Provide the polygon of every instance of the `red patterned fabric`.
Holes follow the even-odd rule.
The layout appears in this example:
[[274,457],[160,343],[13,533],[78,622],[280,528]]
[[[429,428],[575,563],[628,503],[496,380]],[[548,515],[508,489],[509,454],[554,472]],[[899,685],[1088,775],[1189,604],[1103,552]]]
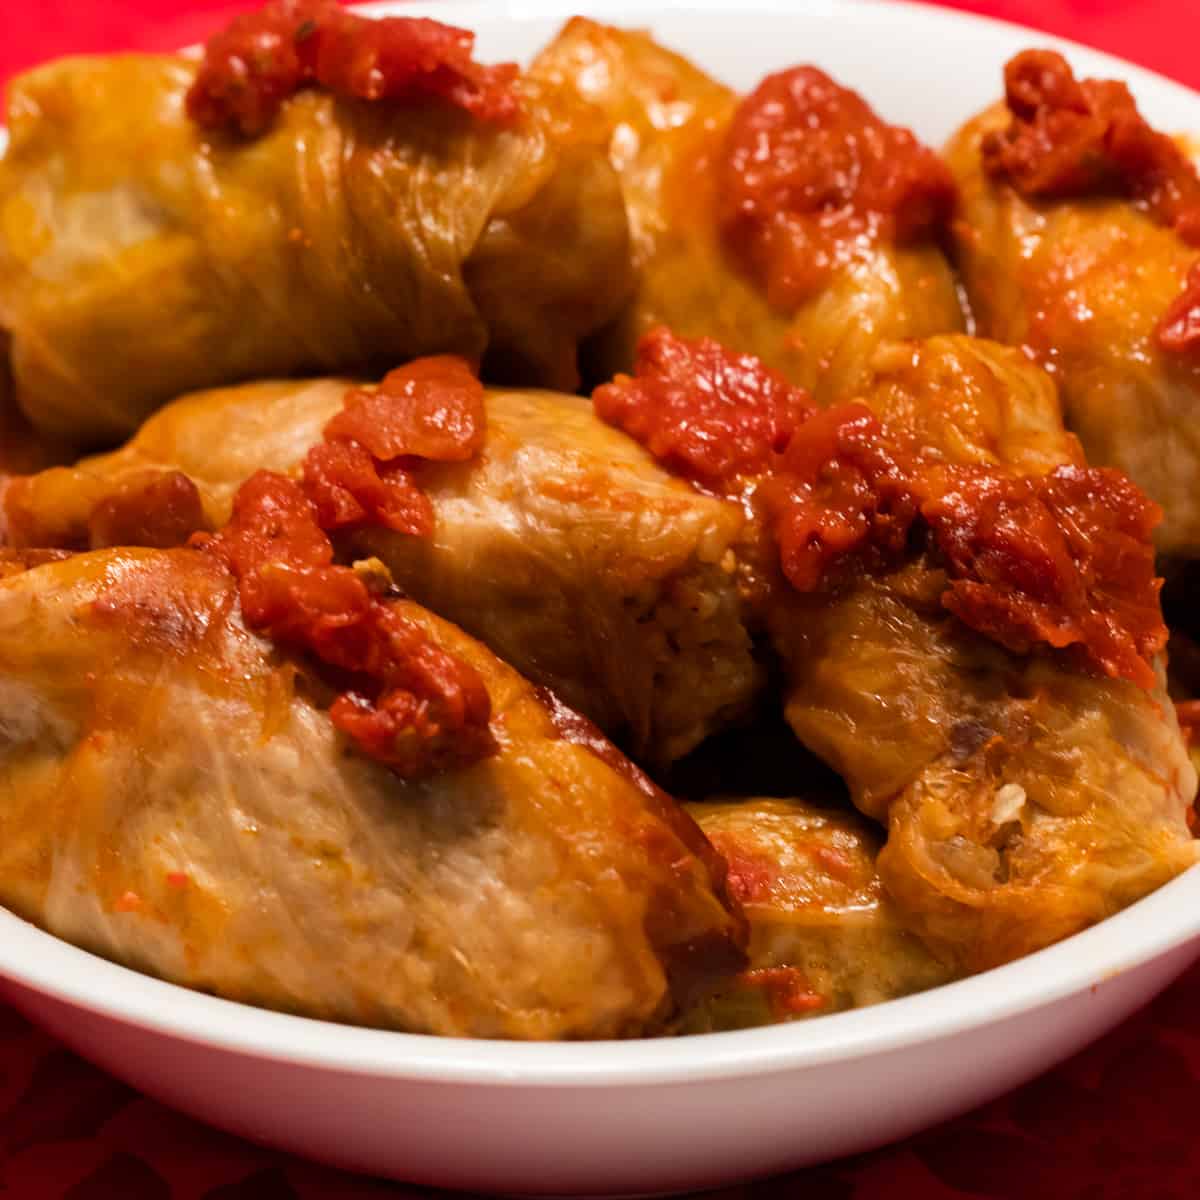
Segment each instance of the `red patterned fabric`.
[[[1041,1200],[1191,1200],[1200,1195],[1200,1145],[1194,1113],[1200,1090],[1200,980],[1198,967],[1134,1019],[1068,1063],[983,1109],[883,1151],[720,1193],[720,1200]],[[395,1200],[437,1193],[350,1176],[242,1142],[164,1108],[80,1060],[0,1003],[0,1200]],[[123,48],[165,49],[201,39],[231,13],[251,5],[218,0],[9,0],[3,5],[0,78],[55,54]],[[1200,87],[1200,4],[1195,0],[948,0],[953,6],[1019,21],[1110,50]]]

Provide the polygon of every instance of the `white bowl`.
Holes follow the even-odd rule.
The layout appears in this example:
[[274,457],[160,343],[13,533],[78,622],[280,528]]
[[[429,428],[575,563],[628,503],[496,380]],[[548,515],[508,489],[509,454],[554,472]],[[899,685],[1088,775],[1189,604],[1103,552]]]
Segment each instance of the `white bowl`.
[[[873,1008],[776,1028],[663,1041],[540,1045],[442,1039],[351,1028],[244,1007],[157,981],[78,950],[0,910],[0,975],[10,1001],[77,1051],[154,1097],[239,1134],[343,1166],[431,1185],[519,1193],[640,1193],[699,1188],[788,1169],[882,1144],[991,1098],[1039,1072],[1105,1031],[1165,986],[1200,953],[1200,870],[1199,866],[1120,915],[1041,953],[963,982]],[[749,87],[767,71],[798,61],[814,61],[866,94],[885,115],[936,143],[999,93],[1001,66],[1012,53],[1029,45],[1059,46],[1084,73],[1128,79],[1152,121],[1169,129],[1200,129],[1200,97],[1143,70],[1028,30],[921,6],[871,3],[717,3],[693,0],[688,4],[580,4],[587,12],[645,27],[738,87]],[[379,11],[430,12],[479,30],[483,58],[526,57],[578,6],[547,0],[375,5]]]

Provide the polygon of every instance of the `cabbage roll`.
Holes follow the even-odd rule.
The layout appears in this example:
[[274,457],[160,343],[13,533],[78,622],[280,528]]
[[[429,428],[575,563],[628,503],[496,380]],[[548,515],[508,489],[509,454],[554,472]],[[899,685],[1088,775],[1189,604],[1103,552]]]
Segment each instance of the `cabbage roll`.
[[611,127],[610,156],[619,173],[631,222],[638,279],[636,296],[593,349],[597,376],[606,377],[631,368],[638,337],[660,323],[685,336],[710,335],[733,349],[751,352],[824,401],[856,390],[866,377],[866,365],[876,345],[885,339],[923,336],[962,329],[963,319],[953,273],[934,240],[925,236],[899,245],[894,239],[859,239],[851,256],[837,264],[816,292],[800,302],[787,298],[771,302],[765,289],[731,255],[719,226],[718,163],[740,102],[738,95],[644,34],[574,18],[536,60],[530,74],[574,93],[603,111]]
[[687,808],[728,863],[730,889],[741,905],[750,929],[749,967],[684,1013],[681,1027],[688,1032],[708,1032],[798,1019],[876,1003],[948,982],[954,974],[903,926],[898,909],[883,888],[875,865],[883,836],[859,816],[804,800],[758,798],[694,803]]
[[[961,191],[961,218],[954,226],[960,269],[981,334],[1027,349],[1058,381],[1067,423],[1080,437],[1091,463],[1120,467],[1165,509],[1156,544],[1167,553],[1193,558],[1200,553],[1200,428],[1193,417],[1200,398],[1200,358],[1195,349],[1166,349],[1159,336],[1160,324],[1186,287],[1190,270],[1200,258],[1200,246],[1103,179],[1084,194],[1024,195],[1009,179],[984,167],[984,143],[999,147],[1014,118],[1008,107],[999,104],[971,121],[951,142],[947,155]],[[1052,76],[1078,87],[1057,55],[1038,55],[1051,60]]]
[[889,829],[877,868],[903,922],[952,970],[975,971],[1029,952],[1102,918],[1162,883],[1198,859],[1185,816],[1197,782],[1163,686],[1162,651],[1167,640],[1150,537],[1159,509],[1119,471],[1087,468],[1075,439],[1064,431],[1052,380],[1015,349],[958,334],[881,347],[872,358],[873,381],[862,398],[817,410],[779,374],[708,339],[683,339],[660,330],[641,339],[636,372],[595,391],[596,410],[648,445],[665,464],[717,493],[741,499],[755,516],[739,553],[750,574],[748,593],[783,664],[786,718],[801,742],[843,776],[854,805]]
[[[1020,653],[974,631],[945,608],[946,564],[922,552],[890,571],[865,575],[834,594],[778,591],[771,620],[776,645],[788,667],[787,718],[800,739],[844,776],[856,807],[887,825],[887,841],[878,859],[878,873],[907,926],[956,969],[973,972],[1029,953],[1110,915],[1198,861],[1186,818],[1197,780],[1165,689],[1161,655],[1146,687],[1081,663],[1071,652],[1032,645]],[[997,463],[1024,477],[1083,463],[1077,444],[1062,430],[1052,381],[1017,352],[982,340],[954,337],[894,348],[876,359],[878,376],[865,401],[878,416],[908,425],[922,445],[936,448],[948,464],[983,467]]]
[[199,128],[185,113],[185,98],[198,66],[183,57],[128,55],[61,60],[20,77],[9,87],[9,147],[0,167],[0,325],[11,333],[18,400],[38,429],[89,444],[112,443],[132,433],[149,412],[183,391],[265,376],[388,366],[409,356],[445,351],[486,358],[489,370],[522,383],[574,387],[577,341],[616,314],[630,287],[628,230],[617,179],[604,154],[605,131],[569,98],[532,84],[523,87],[524,114],[514,126],[486,123],[445,105],[400,106],[345,100],[311,89],[288,99],[270,129],[251,142]]
[[740,919],[731,916],[721,896],[721,864],[690,819],[582,722],[454,627],[408,601],[394,601],[404,618],[481,674],[490,702],[495,755],[424,779],[404,779],[350,748],[323,710],[323,681],[304,658],[285,653],[246,629],[233,578],[213,556],[196,550],[113,550],[51,561],[0,579],[0,901],[58,936],[131,967],[232,999],[332,1020],[444,1035],[536,1039],[623,1036],[655,1031],[702,987],[742,964]]
[[[746,521],[740,506],[698,493],[663,470],[636,443],[597,419],[586,399],[548,391],[487,390],[487,433],[481,456],[468,462],[419,464],[412,473],[434,507],[434,534],[423,539],[376,528],[344,533],[337,540],[347,554],[379,556],[409,595],[483,639],[495,652],[637,753],[660,765],[677,758],[715,730],[747,714],[765,681],[747,619],[736,552]],[[198,525],[214,529],[226,521],[234,491],[256,468],[293,472],[342,404],[348,381],[324,379],[305,382],[265,382],[184,397],[151,418],[124,449],[10,483],[4,501],[10,544],[82,548],[107,544],[178,544]],[[193,486],[201,507],[178,524],[167,520],[175,495]],[[148,488],[160,523],[143,524]],[[136,512],[133,524],[119,519],[125,497]]]

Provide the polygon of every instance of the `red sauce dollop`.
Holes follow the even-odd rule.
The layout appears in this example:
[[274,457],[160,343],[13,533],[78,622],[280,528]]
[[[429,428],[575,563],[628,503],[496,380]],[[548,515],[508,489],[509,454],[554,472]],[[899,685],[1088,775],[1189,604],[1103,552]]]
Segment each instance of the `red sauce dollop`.
[[218,535],[197,535],[192,542],[220,558],[238,579],[242,615],[248,627],[331,668],[345,687],[329,709],[334,724],[351,738],[363,753],[384,763],[404,777],[419,777],[454,767],[465,766],[493,753],[496,748],[490,729],[490,698],[482,678],[472,666],[437,646],[427,634],[394,607],[378,600],[353,569],[333,564],[333,548],[301,486],[281,475],[260,470],[238,489],[231,521]]
[[902,558],[918,511],[910,476],[914,463],[909,448],[888,437],[879,421],[864,404],[852,401],[818,413],[797,433],[759,490],[759,498],[775,532],[784,574],[794,588],[805,593],[828,588],[857,573],[887,570]]
[[1031,50],[1018,54],[1005,68],[1006,100],[1013,119],[1007,129],[989,134],[982,146],[984,166],[990,173],[1006,178],[1021,194],[1032,197],[1056,198],[1104,193],[1129,196],[1161,223],[1173,228],[1190,244],[1200,245],[1200,175],[1172,139],[1156,131],[1143,119],[1126,85],[1116,81],[1075,78],[1067,61],[1056,52]]
[[1025,653],[1038,643],[1071,650],[1102,673],[1150,688],[1157,682],[1150,662],[1166,643],[1151,536],[1163,513],[1119,470],[1063,465],[1044,477],[1015,477],[979,469],[958,468],[927,471],[915,481],[923,495],[921,511],[952,580],[942,603],[965,624],[1016,652]]
[[[1200,246],[1200,173],[1171,137],[1155,131],[1141,115],[1127,86],[1117,81],[1076,79],[1064,57],[1052,51],[1030,51],[1018,55],[1005,66],[1006,100],[1013,119],[1006,130],[990,133],[981,144],[984,166],[992,175],[1005,178],[1020,194],[1041,199],[1104,194],[1127,196],[1159,223],[1174,230],[1187,244]],[[1182,292],[1159,321],[1155,336],[1160,347],[1173,354],[1193,350],[1200,344],[1200,272],[1194,267]]]
[[709,835],[709,840],[726,862],[726,884],[730,895],[739,905],[764,904],[771,900],[779,880],[780,868],[778,862],[755,854],[747,850],[737,836],[718,831]]
[[[1162,511],[1119,471],[1065,466],[1041,477],[1021,477],[1001,468],[948,467],[902,431],[885,426],[862,402],[851,402],[815,413],[786,398],[786,382],[755,360],[725,351],[727,372],[715,365],[722,348],[706,339],[691,342],[659,328],[645,337],[634,378],[622,377],[596,392],[598,412],[646,445],[663,463],[735,499],[747,494],[748,484],[776,539],[783,575],[800,592],[833,589],[864,573],[891,570],[914,548],[926,550],[949,577],[942,604],[966,625],[1018,653],[1027,653],[1036,645],[1069,648],[1092,669],[1149,688],[1156,682],[1150,662],[1166,643],[1150,535]],[[723,379],[732,384],[722,428],[726,442],[738,445],[737,470],[701,472],[680,450],[717,402],[713,393]],[[745,378],[756,381],[749,395],[773,397],[787,424],[763,419],[763,410],[750,406],[739,423]],[[689,359],[695,364],[691,408],[686,384]],[[671,404],[655,408],[664,393]]]
[[460,108],[484,120],[502,123],[514,121],[521,107],[514,85],[519,69],[513,64],[482,66],[472,59],[473,33],[424,18],[392,17],[373,20],[344,11],[336,0],[270,0],[259,10],[238,16],[207,42],[203,64],[187,96],[188,115],[201,126],[255,137],[270,127],[285,100],[302,88],[315,85],[340,95],[364,100],[412,103],[434,98]]
[[305,492],[315,507],[320,527],[329,530],[373,524],[416,536],[428,536],[433,530],[433,511],[427,496],[417,487],[409,470],[402,464],[381,465],[357,442],[323,442],[310,450],[303,464]]
[[354,389],[346,395],[343,411],[327,424],[324,437],[331,441],[357,441],[379,460],[390,460],[410,456],[439,461],[468,461],[482,448],[485,431],[484,393],[480,382],[464,358],[444,355],[421,358],[389,373],[377,387]]
[[838,266],[850,258],[857,243],[889,239],[904,244],[930,235],[950,216],[955,200],[954,180],[942,160],[905,129],[884,123],[857,94],[838,85],[820,70],[806,65],[768,76],[734,113],[718,168],[719,219],[727,244],[765,288],[770,302],[781,307],[794,308],[818,290]]
[[342,691],[329,710],[333,721],[365,753],[409,778],[471,763],[494,752],[488,691],[475,668],[440,647],[396,608],[378,600],[354,570],[336,564],[328,531],[367,522],[418,535],[430,533],[434,517],[427,497],[416,487],[409,470],[416,458],[461,461],[476,453],[486,432],[482,387],[463,360],[444,356],[417,361],[390,373],[376,389],[351,389],[342,411],[326,425],[325,439],[306,456],[300,483],[262,470],[238,489],[231,522],[216,535],[199,534],[191,541],[219,557],[236,576],[246,626],[310,656],[334,672]]
[[1150,661],[1166,644],[1151,534],[1163,514],[1127,477],[1117,470],[1062,466],[1043,476],[1017,476],[999,467],[949,467],[930,457],[901,432],[884,426],[863,404],[851,402],[820,413],[797,433],[761,494],[773,522],[786,578],[800,591],[816,590],[863,571],[882,571],[898,564],[915,537],[950,577],[942,604],[968,627],[1015,652],[1026,653],[1039,644],[1061,649],[1068,647],[1091,668],[1149,689],[1157,682]]
[[419,460],[453,462],[470,460],[480,451],[487,430],[483,387],[464,359],[446,355],[421,358],[389,373],[377,386],[350,389],[344,398],[343,409],[324,426],[324,441],[310,450],[303,464],[304,488],[322,527],[328,530],[367,524],[379,525],[416,536],[428,536],[433,530],[433,513],[428,499],[416,484],[411,471]]
[[741,480],[762,474],[811,412],[807,392],[794,387],[752,355],[736,355],[712,339],[683,340],[662,326],[648,332],[639,342],[634,376],[620,375],[594,392],[593,401],[598,416],[634,437],[668,468],[711,490],[730,495]]

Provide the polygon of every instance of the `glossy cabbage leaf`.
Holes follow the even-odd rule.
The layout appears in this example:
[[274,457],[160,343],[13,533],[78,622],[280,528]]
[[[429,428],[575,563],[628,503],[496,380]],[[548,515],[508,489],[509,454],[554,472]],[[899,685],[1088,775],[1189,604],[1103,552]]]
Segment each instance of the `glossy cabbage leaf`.
[[340,100],[315,90],[291,98],[269,132],[252,142],[204,132],[187,119],[183,105],[196,65],[183,57],[131,56],[63,59],[16,79],[9,95],[10,146],[0,168],[0,325],[10,331],[19,401],[38,428],[90,444],[127,436],[159,404],[189,389],[281,374],[392,366],[408,357],[445,350],[487,359],[490,371],[523,383],[573,386],[577,341],[616,313],[630,286],[627,224],[615,175],[604,158],[602,130],[570,99],[530,83],[522,122],[507,130],[435,104],[404,108]]

